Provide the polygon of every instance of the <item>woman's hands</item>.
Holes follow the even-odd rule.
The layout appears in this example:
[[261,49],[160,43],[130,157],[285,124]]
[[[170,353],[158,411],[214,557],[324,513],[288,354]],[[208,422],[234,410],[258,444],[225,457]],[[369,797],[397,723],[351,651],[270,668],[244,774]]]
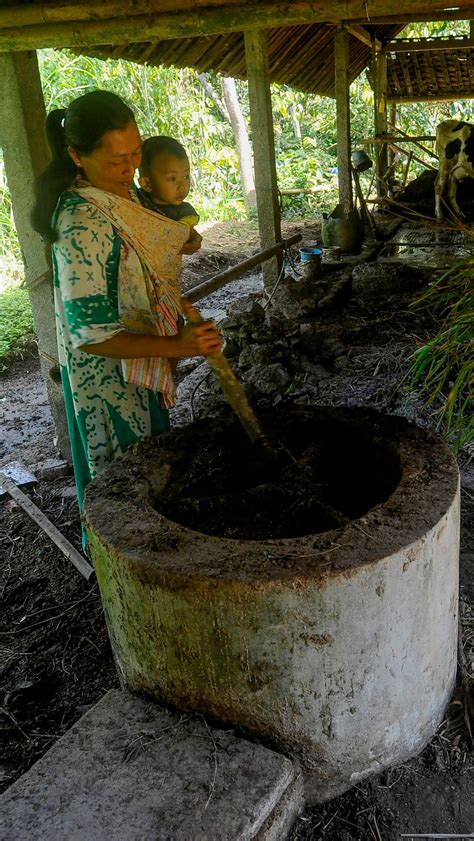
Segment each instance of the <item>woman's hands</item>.
[[83,345],[79,348],[85,352],[95,355],[111,358],[130,358],[155,357],[179,358],[206,355],[217,353],[221,350],[221,340],[214,321],[204,321],[199,312],[187,299],[182,298],[181,303],[188,323],[179,328],[176,336],[161,336],[137,334],[122,332],[103,342],[94,344]]
[[171,350],[168,357],[190,357],[218,353],[221,349],[221,341],[214,322],[204,321],[200,324],[186,324],[178,330],[178,334],[169,340],[176,344]]
[[204,321],[198,310],[185,298],[181,298],[181,302],[187,322],[184,326],[180,327],[177,334],[173,339],[179,347],[179,351],[176,355],[182,357],[206,355],[217,353],[221,350],[222,343],[215,324],[213,321]]

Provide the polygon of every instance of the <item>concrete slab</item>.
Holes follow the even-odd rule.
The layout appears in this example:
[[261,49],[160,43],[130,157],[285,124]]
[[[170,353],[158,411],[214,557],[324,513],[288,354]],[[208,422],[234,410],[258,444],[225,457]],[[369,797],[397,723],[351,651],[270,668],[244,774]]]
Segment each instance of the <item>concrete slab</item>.
[[279,841],[285,839],[302,805],[302,781],[298,768],[286,757],[237,737],[234,733],[210,727],[201,715],[171,713],[153,701],[142,699],[124,691],[112,690],[75,725],[28,772],[9,788],[0,801],[0,836],[3,841],[170,841]]

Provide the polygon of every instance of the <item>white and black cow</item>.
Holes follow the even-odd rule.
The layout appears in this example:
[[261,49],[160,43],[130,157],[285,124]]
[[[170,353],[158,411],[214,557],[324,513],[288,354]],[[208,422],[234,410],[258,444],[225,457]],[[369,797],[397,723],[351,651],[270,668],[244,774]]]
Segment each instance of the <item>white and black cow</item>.
[[439,171],[434,184],[436,215],[438,219],[442,218],[441,202],[447,185],[447,194],[452,207],[455,212],[459,217],[463,215],[458,205],[456,197],[458,182],[470,177],[474,179],[474,125],[459,120],[447,120],[437,126],[436,135],[437,151],[439,159]]

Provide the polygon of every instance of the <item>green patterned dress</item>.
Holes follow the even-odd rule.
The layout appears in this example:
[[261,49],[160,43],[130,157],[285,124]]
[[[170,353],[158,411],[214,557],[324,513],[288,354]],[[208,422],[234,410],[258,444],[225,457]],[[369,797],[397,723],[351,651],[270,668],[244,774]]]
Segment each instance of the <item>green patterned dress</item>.
[[147,436],[159,434],[169,429],[168,411],[162,407],[160,394],[124,381],[121,360],[93,355],[79,350],[80,346],[102,342],[125,330],[119,319],[118,296],[120,272],[125,269],[139,273],[142,268],[138,256],[118,235],[112,225],[96,208],[74,192],[65,192],[61,198],[52,223],[59,234],[52,251],[59,358],[78,499],[80,510],[86,485],[130,445]]

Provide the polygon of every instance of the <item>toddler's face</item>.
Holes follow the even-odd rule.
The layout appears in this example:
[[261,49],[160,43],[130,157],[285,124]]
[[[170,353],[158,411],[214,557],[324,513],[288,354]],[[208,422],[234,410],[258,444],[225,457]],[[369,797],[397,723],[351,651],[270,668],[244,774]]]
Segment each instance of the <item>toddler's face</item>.
[[177,205],[182,203],[188,195],[190,187],[190,167],[188,157],[181,159],[167,153],[161,153],[154,158],[150,167],[148,178],[140,178],[140,183],[157,203]]

